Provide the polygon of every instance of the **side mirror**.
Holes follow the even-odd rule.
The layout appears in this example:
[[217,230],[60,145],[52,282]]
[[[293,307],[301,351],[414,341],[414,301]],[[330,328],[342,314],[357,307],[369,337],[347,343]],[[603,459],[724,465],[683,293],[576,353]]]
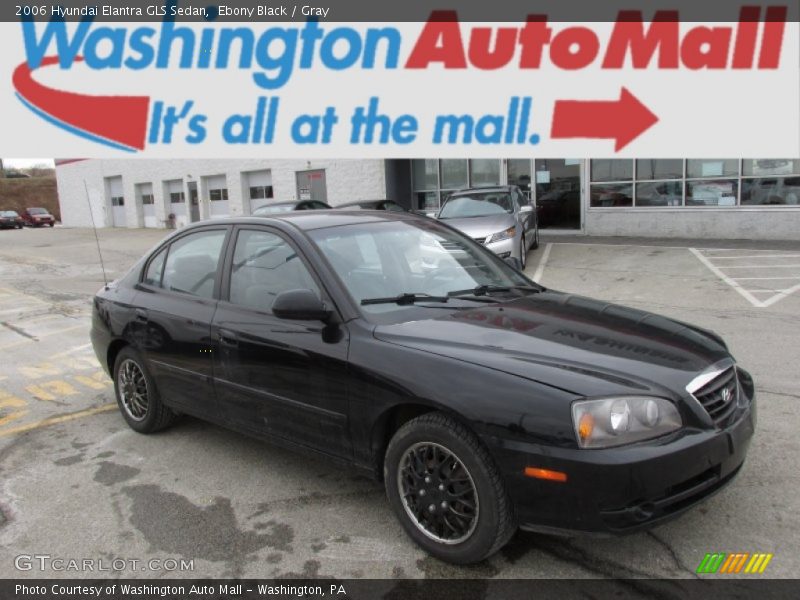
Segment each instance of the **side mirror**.
[[324,302],[318,298],[314,292],[308,289],[298,289],[296,290],[289,290],[278,294],[272,306],[272,311],[275,316],[279,318],[291,320],[317,320],[325,322],[332,316],[332,311],[328,309]]
[[520,207],[520,213],[523,214],[528,214],[533,212],[534,210],[533,206],[529,204],[525,204]]
[[521,260],[515,257],[510,256],[503,259],[506,264],[507,264],[517,271],[522,272],[523,270]]

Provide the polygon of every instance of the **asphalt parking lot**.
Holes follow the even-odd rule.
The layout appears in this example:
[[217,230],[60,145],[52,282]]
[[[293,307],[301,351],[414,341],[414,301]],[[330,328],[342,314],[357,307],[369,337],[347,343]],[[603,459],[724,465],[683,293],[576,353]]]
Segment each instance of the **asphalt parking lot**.
[[[147,438],[131,431],[116,411],[111,384],[95,360],[88,338],[90,296],[103,284],[91,230],[59,228],[0,232],[0,577],[90,576],[99,574],[15,569],[15,557],[21,554],[83,559],[194,560],[192,571],[126,569],[101,576],[146,577],[522,577],[692,577],[706,552],[773,552],[767,573],[770,577],[796,577],[800,563],[800,477],[796,468],[800,454],[797,412],[800,388],[796,359],[800,352],[800,244],[550,238],[528,257],[528,272],[547,286],[647,309],[713,329],[724,336],[736,357],[756,378],[759,406],[759,426],[743,471],[731,486],[679,519],[654,530],[620,539],[561,538],[519,533],[501,553],[472,568],[451,567],[427,556],[406,538],[390,510],[380,485],[326,463],[300,456],[187,417],[165,432]],[[158,230],[100,230],[100,241],[110,278],[117,276],[166,233]]]

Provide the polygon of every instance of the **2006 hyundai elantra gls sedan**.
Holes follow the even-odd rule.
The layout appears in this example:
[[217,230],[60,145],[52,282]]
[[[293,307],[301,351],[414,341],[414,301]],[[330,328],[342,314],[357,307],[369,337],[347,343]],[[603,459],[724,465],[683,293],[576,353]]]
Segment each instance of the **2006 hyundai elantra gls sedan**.
[[[408,213],[365,211],[307,211],[266,218],[242,218],[205,222],[179,230],[142,258],[125,276],[96,294],[91,336],[97,356],[112,376],[121,413],[132,429],[147,434],[168,426],[177,414],[186,413],[292,447],[325,455],[383,480],[391,507],[409,536],[432,555],[458,564],[479,561],[502,547],[516,530],[622,533],[649,527],[673,517],[726,485],[740,470],[756,423],[753,379],[735,363],[724,342],[714,333],[660,316],[541,287],[481,245],[444,224]],[[436,253],[436,270],[424,265]]]

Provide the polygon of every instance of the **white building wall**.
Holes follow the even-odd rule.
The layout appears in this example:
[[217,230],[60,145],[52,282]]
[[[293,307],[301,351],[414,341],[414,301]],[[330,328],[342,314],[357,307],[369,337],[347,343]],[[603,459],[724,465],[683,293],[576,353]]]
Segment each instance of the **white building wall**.
[[[59,165],[56,170],[62,222],[65,226],[91,227],[90,202],[98,227],[112,226],[112,221],[104,187],[105,178],[122,176],[128,227],[143,227],[143,214],[135,192],[135,184],[152,183],[155,197],[156,220],[160,228],[164,226],[170,212],[170,202],[164,196],[164,181],[182,179],[185,188],[191,181],[198,184],[201,218],[208,218],[210,213],[205,178],[225,174],[229,196],[229,210],[231,217],[250,214],[249,198],[244,187],[242,173],[267,169],[271,171],[274,194],[273,202],[292,200],[297,198],[296,172],[317,169],[325,169],[328,204],[335,205],[349,201],[384,198],[386,194],[384,161],[380,159],[286,160],[247,159],[241,160],[195,159],[163,160],[141,159],[90,159]],[[186,193],[186,215],[190,215],[189,197]],[[90,203],[87,203],[84,180],[89,190]]]

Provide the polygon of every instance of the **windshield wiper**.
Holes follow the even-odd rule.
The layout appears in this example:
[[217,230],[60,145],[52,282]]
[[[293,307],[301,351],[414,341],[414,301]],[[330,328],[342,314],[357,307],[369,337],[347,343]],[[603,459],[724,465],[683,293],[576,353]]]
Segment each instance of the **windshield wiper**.
[[507,286],[491,285],[484,284],[472,288],[448,292],[448,297],[455,297],[467,295],[478,296],[484,296],[494,292],[507,292],[513,290],[527,291],[537,293],[541,291],[540,289],[532,286],[522,285]]
[[440,296],[433,296],[422,293],[403,293],[392,297],[375,298],[361,299],[360,305],[387,304],[395,303],[399,305],[410,305],[420,301],[425,302],[432,302],[445,303],[449,301],[450,297]]

